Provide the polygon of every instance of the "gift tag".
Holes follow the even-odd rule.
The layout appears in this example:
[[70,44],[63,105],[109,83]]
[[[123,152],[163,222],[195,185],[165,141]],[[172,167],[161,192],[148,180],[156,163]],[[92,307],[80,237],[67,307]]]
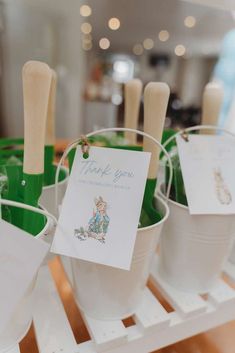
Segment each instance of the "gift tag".
[[190,214],[235,214],[235,185],[234,181],[235,171],[235,139],[230,136],[212,135],[189,135],[187,140],[177,135],[177,143],[181,167]]
[[53,252],[97,263],[129,270],[138,226],[151,153],[149,153],[107,148],[91,147],[88,159],[84,159],[79,145],[77,150],[62,207],[52,247]]
[[0,333],[3,332],[16,308],[25,294],[42,262],[49,250],[49,245],[42,241],[34,238],[33,236],[14,226],[0,219],[0,285],[1,289],[0,294]]

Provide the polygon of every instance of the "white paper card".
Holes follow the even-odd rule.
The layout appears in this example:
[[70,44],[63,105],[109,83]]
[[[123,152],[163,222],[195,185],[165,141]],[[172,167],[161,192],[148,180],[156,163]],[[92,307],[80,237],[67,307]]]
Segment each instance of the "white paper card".
[[181,136],[177,136],[177,143],[181,167],[190,214],[235,214],[235,184],[234,180],[235,172],[235,139],[229,136],[213,135],[189,135],[188,143]]
[[58,224],[52,246],[53,252],[89,261],[129,270],[136,236],[151,153],[149,153],[107,148],[91,147],[88,159],[84,159],[79,145],[77,150],[69,182],[63,202]]
[[10,224],[1,219],[0,220],[0,300],[0,334],[3,332],[16,308],[25,294],[42,262],[49,250],[49,245],[42,241],[34,238],[33,236]]

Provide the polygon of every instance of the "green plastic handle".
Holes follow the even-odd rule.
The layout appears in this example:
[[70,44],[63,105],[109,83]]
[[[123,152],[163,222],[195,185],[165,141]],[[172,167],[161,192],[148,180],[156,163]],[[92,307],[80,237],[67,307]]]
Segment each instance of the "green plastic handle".
[[[42,192],[43,178],[43,174],[34,175],[30,174],[23,173],[23,179],[21,185],[22,185],[23,203],[36,207],[38,207],[38,200],[40,197]],[[45,217],[36,217],[33,211],[24,210],[23,225],[23,229],[33,235],[37,235],[41,230],[45,224]]]
[[50,185],[54,183],[54,172],[53,162],[54,158],[55,150],[53,145],[47,145],[46,147],[45,145],[44,163],[44,185]]

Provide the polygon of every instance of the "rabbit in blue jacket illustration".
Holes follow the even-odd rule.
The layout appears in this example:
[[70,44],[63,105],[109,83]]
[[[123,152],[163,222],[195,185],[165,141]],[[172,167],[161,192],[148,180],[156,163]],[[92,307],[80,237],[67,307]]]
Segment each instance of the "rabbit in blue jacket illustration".
[[96,208],[93,211],[93,215],[91,219],[89,220],[87,229],[81,228],[75,230],[75,236],[77,236],[80,240],[84,240],[89,237],[95,238],[96,239],[103,243],[105,243],[105,238],[107,233],[110,220],[109,216],[108,216],[106,211],[107,209],[107,202],[103,200],[103,199],[100,195],[99,198],[95,198],[94,200]]

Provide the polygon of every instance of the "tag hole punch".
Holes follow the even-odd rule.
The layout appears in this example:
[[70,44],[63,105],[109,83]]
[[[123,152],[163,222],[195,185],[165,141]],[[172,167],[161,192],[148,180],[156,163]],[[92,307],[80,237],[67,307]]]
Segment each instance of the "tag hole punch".
[[90,153],[87,152],[83,153],[83,157],[84,159],[88,159],[89,158],[89,154]]

